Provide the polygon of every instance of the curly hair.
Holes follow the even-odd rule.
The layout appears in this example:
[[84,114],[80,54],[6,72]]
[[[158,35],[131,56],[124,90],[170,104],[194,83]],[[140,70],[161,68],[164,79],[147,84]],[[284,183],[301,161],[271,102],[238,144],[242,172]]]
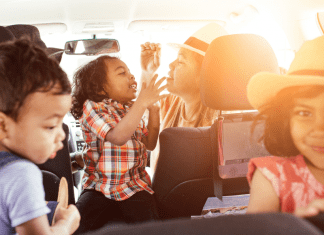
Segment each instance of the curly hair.
[[43,49],[33,44],[28,40],[24,38],[0,44],[0,87],[2,87],[0,94],[0,111],[4,113],[16,121],[19,115],[19,111],[23,104],[27,96],[35,92],[49,92],[54,86],[59,85],[60,89],[53,94],[58,95],[71,93],[71,85],[66,74],[55,60],[48,57]]
[[259,141],[263,141],[266,148],[270,154],[277,156],[294,156],[299,154],[299,150],[295,146],[291,136],[290,127],[290,119],[292,110],[294,106],[294,98],[311,98],[315,97],[324,92],[324,86],[306,86],[304,87],[291,87],[281,90],[273,99],[260,109],[259,114],[255,118],[251,130],[251,135],[254,131],[256,126],[261,122],[265,120],[264,127],[264,131]]
[[82,115],[83,111],[83,104],[87,99],[91,100],[95,102],[99,102],[104,99],[109,97],[109,94],[105,91],[104,86],[107,82],[107,76],[108,68],[106,62],[107,60],[118,59],[117,57],[107,56],[109,55],[101,56],[85,65],[79,68],[74,75],[74,90],[72,94],[72,104],[71,113],[75,119],[79,119]]

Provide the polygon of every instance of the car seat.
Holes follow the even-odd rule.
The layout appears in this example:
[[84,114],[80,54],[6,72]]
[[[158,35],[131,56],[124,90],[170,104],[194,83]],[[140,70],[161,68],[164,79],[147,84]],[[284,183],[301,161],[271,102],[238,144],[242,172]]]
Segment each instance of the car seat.
[[[59,150],[56,155],[55,159],[50,159],[43,164],[39,164],[38,167],[43,171],[47,171],[52,173],[58,177],[60,179],[62,178],[60,177],[65,177],[68,183],[68,188],[69,198],[68,203],[71,204],[75,204],[75,201],[72,175],[71,162],[70,156],[68,148],[68,143],[69,129],[67,125],[63,123],[63,129],[66,135],[65,139],[63,141],[63,149]],[[47,174],[45,175],[43,172],[44,185],[46,198],[44,199],[48,201],[53,200],[53,198],[48,198],[47,199],[47,195],[52,196],[54,194],[53,192],[49,193],[45,189],[49,187],[45,184],[45,178]],[[58,191],[57,192],[55,197],[54,195],[55,201],[56,201]],[[51,182],[50,180],[46,180],[46,182]],[[58,190],[58,184],[53,184],[56,185]]]
[[[152,185],[161,219],[167,219],[181,217],[188,217],[201,214],[202,209],[208,197],[216,196],[221,199],[225,195],[249,194],[249,188],[246,178],[248,158],[267,154],[263,147],[255,143],[249,143],[249,129],[255,112],[232,112],[225,115],[223,111],[244,110],[252,110],[246,95],[246,86],[250,78],[257,72],[264,71],[279,73],[279,69],[276,57],[269,43],[261,36],[250,34],[225,35],[216,39],[211,43],[206,53],[202,66],[200,81],[200,94],[203,104],[208,107],[222,111],[212,126],[195,128],[185,127],[179,127],[167,128],[161,132],[159,139],[160,143],[160,152]],[[236,164],[229,165],[225,161],[224,154],[229,155],[234,148],[243,156]],[[253,146],[251,149],[240,148],[245,145]],[[223,139],[225,134],[233,137]]]

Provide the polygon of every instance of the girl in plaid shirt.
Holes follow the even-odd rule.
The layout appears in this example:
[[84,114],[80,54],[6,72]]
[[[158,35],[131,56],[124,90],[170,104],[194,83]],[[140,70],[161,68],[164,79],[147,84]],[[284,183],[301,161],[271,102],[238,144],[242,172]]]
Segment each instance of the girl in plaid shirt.
[[[86,167],[83,179],[83,191],[76,205],[80,211],[81,217],[80,226],[77,233],[94,230],[117,218],[121,218],[127,223],[134,223],[158,219],[154,201],[150,178],[145,169],[147,162],[147,150],[153,150],[157,144],[160,122],[159,107],[154,104],[168,95],[159,95],[165,89],[165,85],[159,88],[164,79],[157,81],[157,74],[149,84],[144,84],[135,102],[131,101],[136,98],[137,84],[134,77],[130,72],[126,64],[118,58],[107,56],[101,56],[78,70],[74,76],[75,90],[73,94],[73,103],[71,112],[74,117],[80,121],[84,139],[88,148],[87,156],[84,157]],[[147,108],[149,112],[148,124],[146,128],[142,117]]]

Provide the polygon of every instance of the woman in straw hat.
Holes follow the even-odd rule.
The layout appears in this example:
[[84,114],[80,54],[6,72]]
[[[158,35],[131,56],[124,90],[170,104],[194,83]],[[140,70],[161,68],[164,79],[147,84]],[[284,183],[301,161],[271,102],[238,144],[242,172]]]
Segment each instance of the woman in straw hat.
[[315,215],[324,210],[324,52],[324,36],[312,40],[305,42],[297,53],[286,75],[281,75],[262,72],[255,75],[251,78],[247,88],[249,101],[254,108],[259,110],[260,114],[255,121],[255,125],[261,119],[265,118],[265,128],[262,139],[268,151],[275,156],[251,159],[247,176],[251,188],[250,193],[250,200],[247,213],[268,212],[289,212],[302,217]]
[[[200,29],[188,38],[184,44],[168,44],[179,50],[177,58],[169,66],[170,70],[168,74],[167,83],[167,88],[171,95],[160,101],[161,108],[160,112],[161,122],[160,131],[169,127],[193,127],[210,126],[217,116],[218,112],[203,105],[200,98],[199,85],[199,78],[202,62],[209,44],[216,38],[227,34],[224,28],[215,23],[210,23]],[[147,83],[153,76],[160,64],[160,45],[148,42],[140,46],[142,50],[141,55],[142,81]],[[159,150],[158,146],[151,155],[151,166],[154,170]]]

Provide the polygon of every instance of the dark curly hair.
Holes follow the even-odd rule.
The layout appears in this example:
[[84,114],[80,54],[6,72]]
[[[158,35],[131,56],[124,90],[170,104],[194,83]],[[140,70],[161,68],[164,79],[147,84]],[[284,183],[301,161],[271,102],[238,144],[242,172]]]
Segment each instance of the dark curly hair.
[[87,99],[91,100],[95,102],[99,102],[104,99],[109,97],[109,94],[105,91],[104,86],[107,82],[107,75],[108,69],[106,61],[108,60],[119,59],[116,57],[106,55],[105,56],[101,56],[85,65],[79,68],[74,75],[74,90],[72,96],[72,104],[71,113],[75,119],[79,119],[82,115],[83,111],[83,104]]
[[290,129],[290,119],[292,110],[294,106],[293,102],[295,98],[311,98],[315,97],[324,92],[324,86],[307,86],[303,87],[291,87],[281,90],[274,99],[260,109],[260,113],[255,117],[251,130],[251,135],[254,131],[256,126],[261,122],[265,120],[264,127],[264,132],[259,141],[263,141],[266,148],[270,154],[277,156],[294,156],[300,153],[294,144],[291,136]]
[[1,89],[0,96],[0,111],[17,121],[19,111],[23,104],[27,96],[35,92],[48,92],[55,86],[59,84],[60,89],[53,94],[58,95],[71,93],[71,85],[66,74],[55,60],[48,57],[43,49],[33,44],[28,39],[24,38],[0,44],[0,85]]

